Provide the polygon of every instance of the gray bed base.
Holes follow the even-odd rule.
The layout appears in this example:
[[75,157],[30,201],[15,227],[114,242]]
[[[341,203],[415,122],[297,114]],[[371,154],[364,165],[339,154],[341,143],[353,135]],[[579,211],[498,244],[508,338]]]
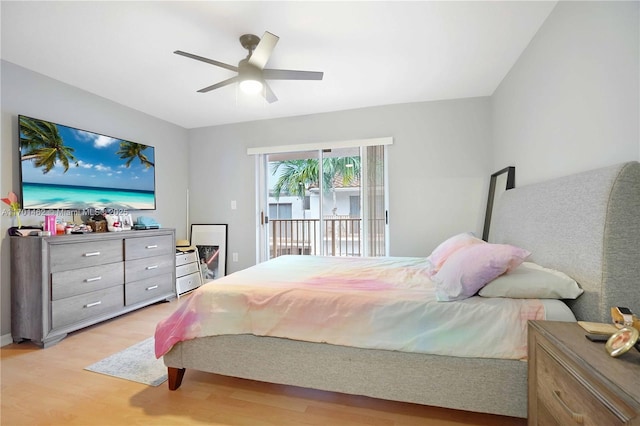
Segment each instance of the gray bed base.
[[[186,368],[254,380],[464,410],[527,418],[527,363],[523,361],[452,357],[355,348],[248,335],[201,338],[176,344],[164,357],[164,363],[169,369],[169,389],[178,389]],[[574,277],[585,288],[585,293],[571,306],[578,319],[609,322],[609,306],[622,305],[640,312],[640,163],[630,162],[506,191],[498,201],[492,227],[492,241],[518,245],[532,251],[531,259],[543,265],[563,271]]]

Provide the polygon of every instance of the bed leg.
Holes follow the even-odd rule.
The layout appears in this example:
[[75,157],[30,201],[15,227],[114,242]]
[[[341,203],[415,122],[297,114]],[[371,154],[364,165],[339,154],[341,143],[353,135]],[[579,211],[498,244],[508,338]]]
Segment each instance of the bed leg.
[[168,367],[168,386],[170,390],[177,390],[180,386],[186,370],[185,368]]

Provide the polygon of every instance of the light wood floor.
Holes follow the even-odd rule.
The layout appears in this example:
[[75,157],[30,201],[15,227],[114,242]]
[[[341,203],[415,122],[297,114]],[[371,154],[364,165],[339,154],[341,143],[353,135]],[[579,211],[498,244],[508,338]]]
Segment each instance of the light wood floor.
[[176,391],[169,391],[166,384],[152,387],[83,370],[84,367],[153,335],[156,323],[175,309],[177,301],[155,305],[71,334],[57,345],[43,350],[30,343],[12,344],[1,348],[1,403],[0,420],[2,425],[176,425],[184,424],[234,425],[341,425],[397,426],[402,425],[526,425],[526,420],[408,404],[231,378],[187,370],[182,386]]

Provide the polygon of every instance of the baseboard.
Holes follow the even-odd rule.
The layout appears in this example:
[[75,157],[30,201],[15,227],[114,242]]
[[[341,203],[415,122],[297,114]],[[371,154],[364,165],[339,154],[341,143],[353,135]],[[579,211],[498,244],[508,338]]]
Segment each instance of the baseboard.
[[13,341],[11,334],[6,334],[1,336],[0,337],[0,346],[5,346],[14,342]]

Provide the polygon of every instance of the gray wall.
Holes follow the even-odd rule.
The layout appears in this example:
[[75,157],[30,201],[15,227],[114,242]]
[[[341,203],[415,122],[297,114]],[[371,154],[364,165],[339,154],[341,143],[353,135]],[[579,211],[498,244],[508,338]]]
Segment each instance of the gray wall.
[[[1,178],[0,193],[3,198],[11,190],[18,192],[19,170],[17,151],[18,144],[17,115],[22,114],[92,131],[155,146],[156,150],[156,168],[157,208],[156,212],[144,211],[144,215],[152,216],[165,227],[177,228],[177,238],[186,238],[186,201],[188,149],[188,134],[187,130],[41,75],[2,60],[1,65],[1,93],[2,97],[1,128]],[[4,337],[10,333],[10,298],[9,241],[6,235],[7,228],[11,226],[11,218],[2,215],[0,231],[2,235],[1,243],[0,296],[0,335]],[[42,217],[21,217],[23,225],[37,224]],[[139,213],[133,212],[134,219]]]
[[493,95],[493,167],[497,168],[512,165],[516,166],[516,180],[519,185],[631,160],[640,160],[640,100],[639,96],[640,32],[639,24],[640,2],[559,2],[542,27]]
[[[228,253],[236,252],[240,255],[238,263],[228,262],[228,271],[232,272],[255,264],[256,238],[255,159],[247,154],[247,148],[335,141],[390,136],[395,140],[388,152],[390,206],[390,254],[396,256],[425,256],[444,238],[452,233],[470,230],[481,234],[491,158],[490,151],[490,98],[472,98],[459,100],[395,105],[196,129],[190,132],[191,153],[190,163],[191,223],[229,223]],[[231,200],[237,201],[237,210],[231,210]]]

